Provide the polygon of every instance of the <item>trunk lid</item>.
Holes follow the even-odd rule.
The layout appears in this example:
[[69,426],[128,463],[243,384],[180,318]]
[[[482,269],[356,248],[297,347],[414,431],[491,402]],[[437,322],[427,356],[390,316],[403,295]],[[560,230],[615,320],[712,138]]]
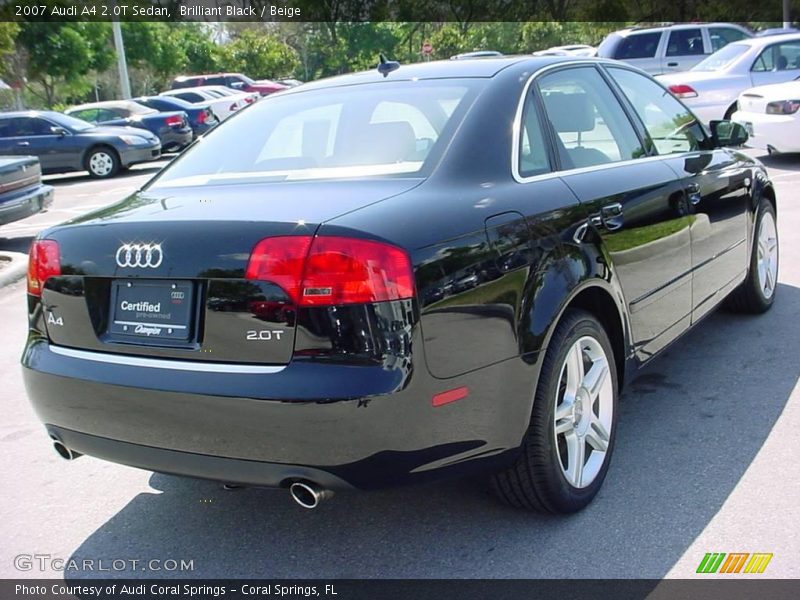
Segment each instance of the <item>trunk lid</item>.
[[264,364],[287,364],[294,351],[296,309],[285,291],[273,283],[244,278],[251,252],[261,239],[276,236],[311,235],[326,220],[412,188],[419,180],[399,179],[378,181],[318,182],[167,188],[151,187],[115,205],[86,215],[47,232],[46,238],[59,243],[62,275],[48,279],[42,294],[44,326],[51,341],[57,345],[94,351],[199,361]]

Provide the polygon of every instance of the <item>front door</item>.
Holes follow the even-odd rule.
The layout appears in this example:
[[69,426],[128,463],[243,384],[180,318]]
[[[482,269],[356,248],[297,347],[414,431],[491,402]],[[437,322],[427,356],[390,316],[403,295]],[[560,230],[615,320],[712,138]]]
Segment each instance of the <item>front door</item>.
[[679,213],[680,200],[684,195],[677,176],[663,161],[646,156],[643,142],[619,100],[597,68],[583,66],[566,68],[543,76],[539,82],[539,88],[556,143],[563,180],[572,190],[590,214],[589,222],[595,233],[600,235],[624,294],[631,320],[631,335],[638,358],[645,361],[688,327],[691,313],[691,261],[689,224]]

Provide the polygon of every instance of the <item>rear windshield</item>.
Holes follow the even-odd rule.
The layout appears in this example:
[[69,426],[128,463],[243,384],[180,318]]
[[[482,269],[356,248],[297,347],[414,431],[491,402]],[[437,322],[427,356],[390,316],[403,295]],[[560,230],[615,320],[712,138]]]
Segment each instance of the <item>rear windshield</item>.
[[215,129],[170,166],[152,185],[156,187],[265,180],[299,180],[411,174],[421,172],[428,161],[447,141],[483,83],[480,79],[391,82],[277,94],[258,102]]
[[711,55],[693,67],[691,70],[696,71],[714,71],[723,69],[733,62],[746,52],[751,46],[744,44],[738,44],[734,43],[726,46]]

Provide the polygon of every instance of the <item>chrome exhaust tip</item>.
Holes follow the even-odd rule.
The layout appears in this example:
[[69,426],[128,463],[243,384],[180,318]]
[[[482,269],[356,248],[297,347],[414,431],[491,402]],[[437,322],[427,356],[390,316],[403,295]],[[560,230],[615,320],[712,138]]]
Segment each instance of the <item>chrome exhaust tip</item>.
[[321,502],[330,498],[334,495],[333,491],[322,488],[311,482],[303,482],[299,481],[291,484],[289,491],[292,498],[295,502],[304,508],[311,509],[318,507]]
[[83,455],[82,454],[74,451],[65,446],[60,440],[54,439],[53,443],[53,447],[60,457],[66,460],[73,460]]

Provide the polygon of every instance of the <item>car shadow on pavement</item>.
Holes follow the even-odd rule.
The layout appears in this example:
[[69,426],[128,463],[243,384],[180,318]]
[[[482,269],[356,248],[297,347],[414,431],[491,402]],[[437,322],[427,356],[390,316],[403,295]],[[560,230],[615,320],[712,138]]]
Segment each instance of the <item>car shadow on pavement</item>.
[[800,153],[777,154],[769,155],[765,153],[763,156],[757,156],[758,159],[768,168],[780,169],[786,171],[800,171]]
[[[313,512],[294,505],[286,491],[247,489],[226,492],[216,483],[154,474],[149,483],[157,492],[140,494],[80,544],[71,558],[130,558],[193,561],[193,570],[182,572],[146,571],[124,573],[132,577],[441,578],[627,578],[664,576],[721,508],[768,437],[798,380],[796,353],[787,351],[800,336],[800,321],[796,318],[800,289],[783,284],[773,310],[763,316],[743,316],[720,310],[671,348],[630,386],[621,403],[617,446],[609,475],[595,503],[572,517],[550,517],[513,510],[496,502],[479,482],[463,480],[368,493],[340,493]],[[98,576],[84,571],[69,578]]]

